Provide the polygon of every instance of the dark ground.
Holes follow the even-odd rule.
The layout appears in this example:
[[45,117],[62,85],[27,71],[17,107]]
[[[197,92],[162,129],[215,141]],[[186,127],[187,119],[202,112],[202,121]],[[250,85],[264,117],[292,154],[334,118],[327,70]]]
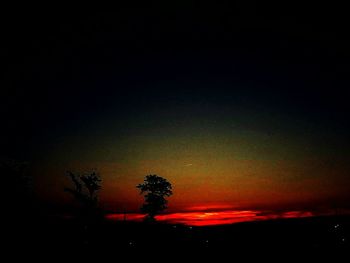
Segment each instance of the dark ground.
[[[132,257],[141,257],[145,261],[164,261],[173,257],[194,256],[198,259],[207,256],[241,258],[265,258],[286,261],[292,257],[298,258],[302,257],[321,258],[326,255],[332,259],[341,258],[345,260],[350,257],[350,216],[329,216],[295,219],[287,219],[240,223],[228,225],[201,227],[192,227],[180,225],[138,223],[105,221],[97,225],[86,228],[75,220],[71,219],[61,219],[57,217],[45,218],[32,222],[28,221],[13,231],[8,244],[13,251],[21,251],[13,255],[19,255],[23,252],[28,258],[32,256],[36,257],[46,252],[50,255],[48,259],[60,257],[73,259],[75,255],[82,259],[109,257],[116,258],[127,256]],[[168,258],[163,258],[163,253]]]

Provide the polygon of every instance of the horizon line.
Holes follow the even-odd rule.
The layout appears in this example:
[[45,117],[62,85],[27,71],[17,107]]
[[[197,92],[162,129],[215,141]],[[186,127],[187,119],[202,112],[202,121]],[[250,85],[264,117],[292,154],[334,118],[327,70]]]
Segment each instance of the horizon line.
[[[160,214],[155,217],[157,221],[172,224],[181,224],[189,226],[199,226],[222,225],[244,222],[260,221],[276,219],[297,218],[331,215],[335,215],[334,213],[328,212],[315,212],[303,210],[293,210],[281,212],[277,212],[264,210],[234,210],[211,211],[191,211],[167,213]],[[124,221],[141,222],[145,218],[146,214],[134,212],[136,213],[109,213],[105,215],[105,219],[113,221]],[[348,211],[349,215],[350,211]]]

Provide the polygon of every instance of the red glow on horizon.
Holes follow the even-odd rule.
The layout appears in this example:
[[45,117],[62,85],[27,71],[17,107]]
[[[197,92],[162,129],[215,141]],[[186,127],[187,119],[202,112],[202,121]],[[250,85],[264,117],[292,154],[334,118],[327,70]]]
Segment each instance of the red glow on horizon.
[[[241,210],[225,210],[227,211],[204,212],[185,212],[166,214],[156,216],[156,219],[161,222],[165,222],[173,224],[182,224],[190,226],[201,226],[218,225],[229,224],[252,221],[258,221],[271,219],[288,218],[294,218],[309,217],[314,215],[310,212],[306,211],[290,211],[281,213],[265,212],[261,211]],[[141,214],[133,213],[127,214],[110,214],[106,216],[107,219],[120,221],[124,220],[131,221],[135,221],[139,222],[142,221],[145,215]]]
[[145,216],[144,214],[133,213],[129,213],[125,214],[113,213],[115,214],[107,214],[105,217],[106,219],[116,221],[121,221],[125,220],[130,221],[142,221]]
[[187,211],[191,212],[198,211],[202,212],[207,211],[222,211],[233,210],[236,208],[231,205],[223,204],[209,204],[205,205],[198,205],[186,207],[184,210]]

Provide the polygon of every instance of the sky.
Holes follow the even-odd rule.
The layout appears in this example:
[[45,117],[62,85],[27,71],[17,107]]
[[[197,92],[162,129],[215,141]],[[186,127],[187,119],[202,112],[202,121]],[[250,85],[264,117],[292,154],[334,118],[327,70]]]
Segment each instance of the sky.
[[55,15],[50,13],[37,15],[17,13],[5,18],[2,24],[5,40],[3,51],[6,68],[2,84],[5,88],[1,110],[3,116],[1,134],[1,157],[28,162],[37,195],[48,203],[68,203],[69,198],[62,188],[71,182],[64,176],[66,171],[84,172],[96,169],[103,179],[100,201],[102,206],[108,210],[137,212],[143,201],[135,186],[148,174],[157,174],[169,180],[173,186],[174,193],[169,200],[169,211],[176,212],[204,210],[246,209],[253,210],[266,209],[278,211],[348,209],[350,197],[349,112],[349,39],[346,33],[346,16],[340,9],[321,7],[300,8],[281,5],[278,13],[269,7],[250,2],[229,8],[198,9],[191,6],[172,8],[138,8],[117,10],[108,13]]

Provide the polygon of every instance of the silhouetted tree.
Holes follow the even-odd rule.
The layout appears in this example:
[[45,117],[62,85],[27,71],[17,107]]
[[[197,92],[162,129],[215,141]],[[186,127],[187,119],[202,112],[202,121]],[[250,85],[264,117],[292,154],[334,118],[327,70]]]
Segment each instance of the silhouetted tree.
[[97,192],[101,187],[100,183],[102,181],[99,175],[95,171],[89,174],[77,175],[69,171],[68,170],[67,175],[71,180],[73,182],[74,188],[65,188],[65,191],[70,193],[84,206],[89,207],[93,207],[97,206],[98,197]]
[[167,201],[164,197],[169,197],[172,193],[172,187],[170,182],[163,178],[159,176],[155,175],[147,175],[144,180],[144,183],[135,186],[140,189],[140,194],[145,194],[144,199],[145,197],[145,203],[142,205],[141,210],[143,213],[147,213],[145,220],[155,221],[155,216],[167,208]]
[[80,207],[81,209],[78,215],[79,222],[83,223],[85,237],[83,237],[85,242],[88,242],[88,239],[91,239],[91,226],[96,224],[100,220],[102,215],[98,207],[98,192],[101,188],[101,179],[99,175],[95,172],[88,173],[80,175],[81,174],[75,174],[71,172],[67,172],[67,176],[72,180],[73,186],[72,188],[65,188],[65,191],[73,195],[76,200],[80,203]]

